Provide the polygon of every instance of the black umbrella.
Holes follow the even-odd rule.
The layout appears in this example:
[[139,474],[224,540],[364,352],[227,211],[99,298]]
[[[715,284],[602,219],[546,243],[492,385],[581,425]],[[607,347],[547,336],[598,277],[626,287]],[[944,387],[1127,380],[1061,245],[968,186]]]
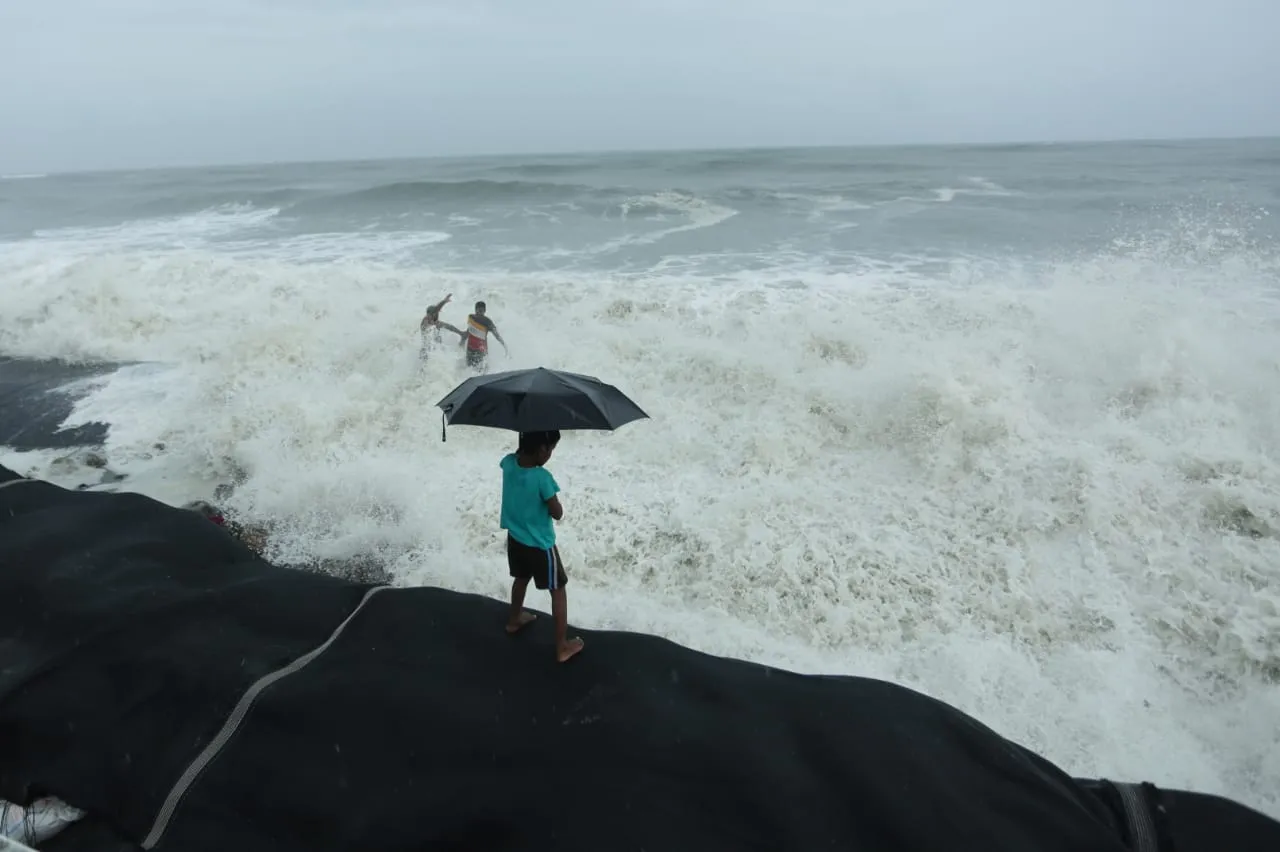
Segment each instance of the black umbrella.
[[648,415],[618,389],[594,377],[540,368],[510,371],[468,378],[436,404],[443,411],[446,424],[484,426],[522,432],[562,430],[612,430]]

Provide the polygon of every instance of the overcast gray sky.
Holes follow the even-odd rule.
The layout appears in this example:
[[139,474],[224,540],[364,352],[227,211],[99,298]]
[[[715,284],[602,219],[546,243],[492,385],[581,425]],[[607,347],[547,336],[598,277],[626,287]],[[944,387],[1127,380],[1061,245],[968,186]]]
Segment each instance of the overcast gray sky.
[[660,148],[1209,136],[1280,135],[1280,0],[109,0],[0,0],[0,173],[112,167],[432,155]]

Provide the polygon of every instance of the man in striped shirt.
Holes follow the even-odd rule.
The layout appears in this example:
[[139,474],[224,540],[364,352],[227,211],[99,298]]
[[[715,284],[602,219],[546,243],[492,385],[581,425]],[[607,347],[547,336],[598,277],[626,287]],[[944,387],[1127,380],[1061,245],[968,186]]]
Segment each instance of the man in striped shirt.
[[490,333],[502,344],[504,351],[508,351],[505,342],[499,333],[493,320],[486,315],[486,306],[484,301],[477,301],[473,312],[467,318],[466,359],[467,366],[483,371],[487,358],[488,346],[487,337]]

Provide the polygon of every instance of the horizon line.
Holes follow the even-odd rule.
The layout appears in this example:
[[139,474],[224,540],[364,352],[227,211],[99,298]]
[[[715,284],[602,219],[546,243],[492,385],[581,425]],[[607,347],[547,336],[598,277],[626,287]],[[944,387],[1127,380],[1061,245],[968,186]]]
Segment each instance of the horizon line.
[[529,151],[511,151],[495,150],[414,155],[391,155],[289,160],[234,160],[185,164],[52,170],[0,171],[0,175],[31,177],[52,177],[164,171],[181,171],[255,167],[303,166],[405,162],[429,162],[474,159],[581,157],[631,155],[729,153],[779,151],[804,151],[869,149],[1043,147],[1077,145],[1104,145],[1261,141],[1280,140],[1280,135],[1263,134],[1236,136],[1070,138],[1056,139],[1013,139],[980,141],[851,143],[719,146],[576,149]]

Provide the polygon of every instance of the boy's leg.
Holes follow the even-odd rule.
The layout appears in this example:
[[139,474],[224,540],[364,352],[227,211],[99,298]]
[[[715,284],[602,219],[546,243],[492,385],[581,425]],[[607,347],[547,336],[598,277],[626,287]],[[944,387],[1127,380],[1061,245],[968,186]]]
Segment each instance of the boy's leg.
[[558,548],[553,548],[546,552],[548,562],[546,586],[551,594],[553,616],[555,621],[557,660],[562,663],[573,657],[583,649],[584,643],[581,637],[567,638],[567,600],[565,586],[568,580],[558,553]]
[[555,621],[556,641],[556,654],[559,662],[563,663],[575,655],[583,649],[584,643],[581,637],[567,638],[567,605],[566,592],[564,588],[558,588],[551,591],[552,608]]
[[535,620],[537,616],[533,613],[523,611],[523,605],[527,588],[530,581],[528,577],[515,579],[512,583],[510,612],[506,627],[507,633],[515,633],[528,624]]
[[532,576],[532,567],[528,552],[534,549],[522,547],[508,535],[506,545],[509,573],[512,578],[511,603],[506,629],[507,633],[515,633],[528,624],[536,620],[536,615],[522,610],[527,587]]

